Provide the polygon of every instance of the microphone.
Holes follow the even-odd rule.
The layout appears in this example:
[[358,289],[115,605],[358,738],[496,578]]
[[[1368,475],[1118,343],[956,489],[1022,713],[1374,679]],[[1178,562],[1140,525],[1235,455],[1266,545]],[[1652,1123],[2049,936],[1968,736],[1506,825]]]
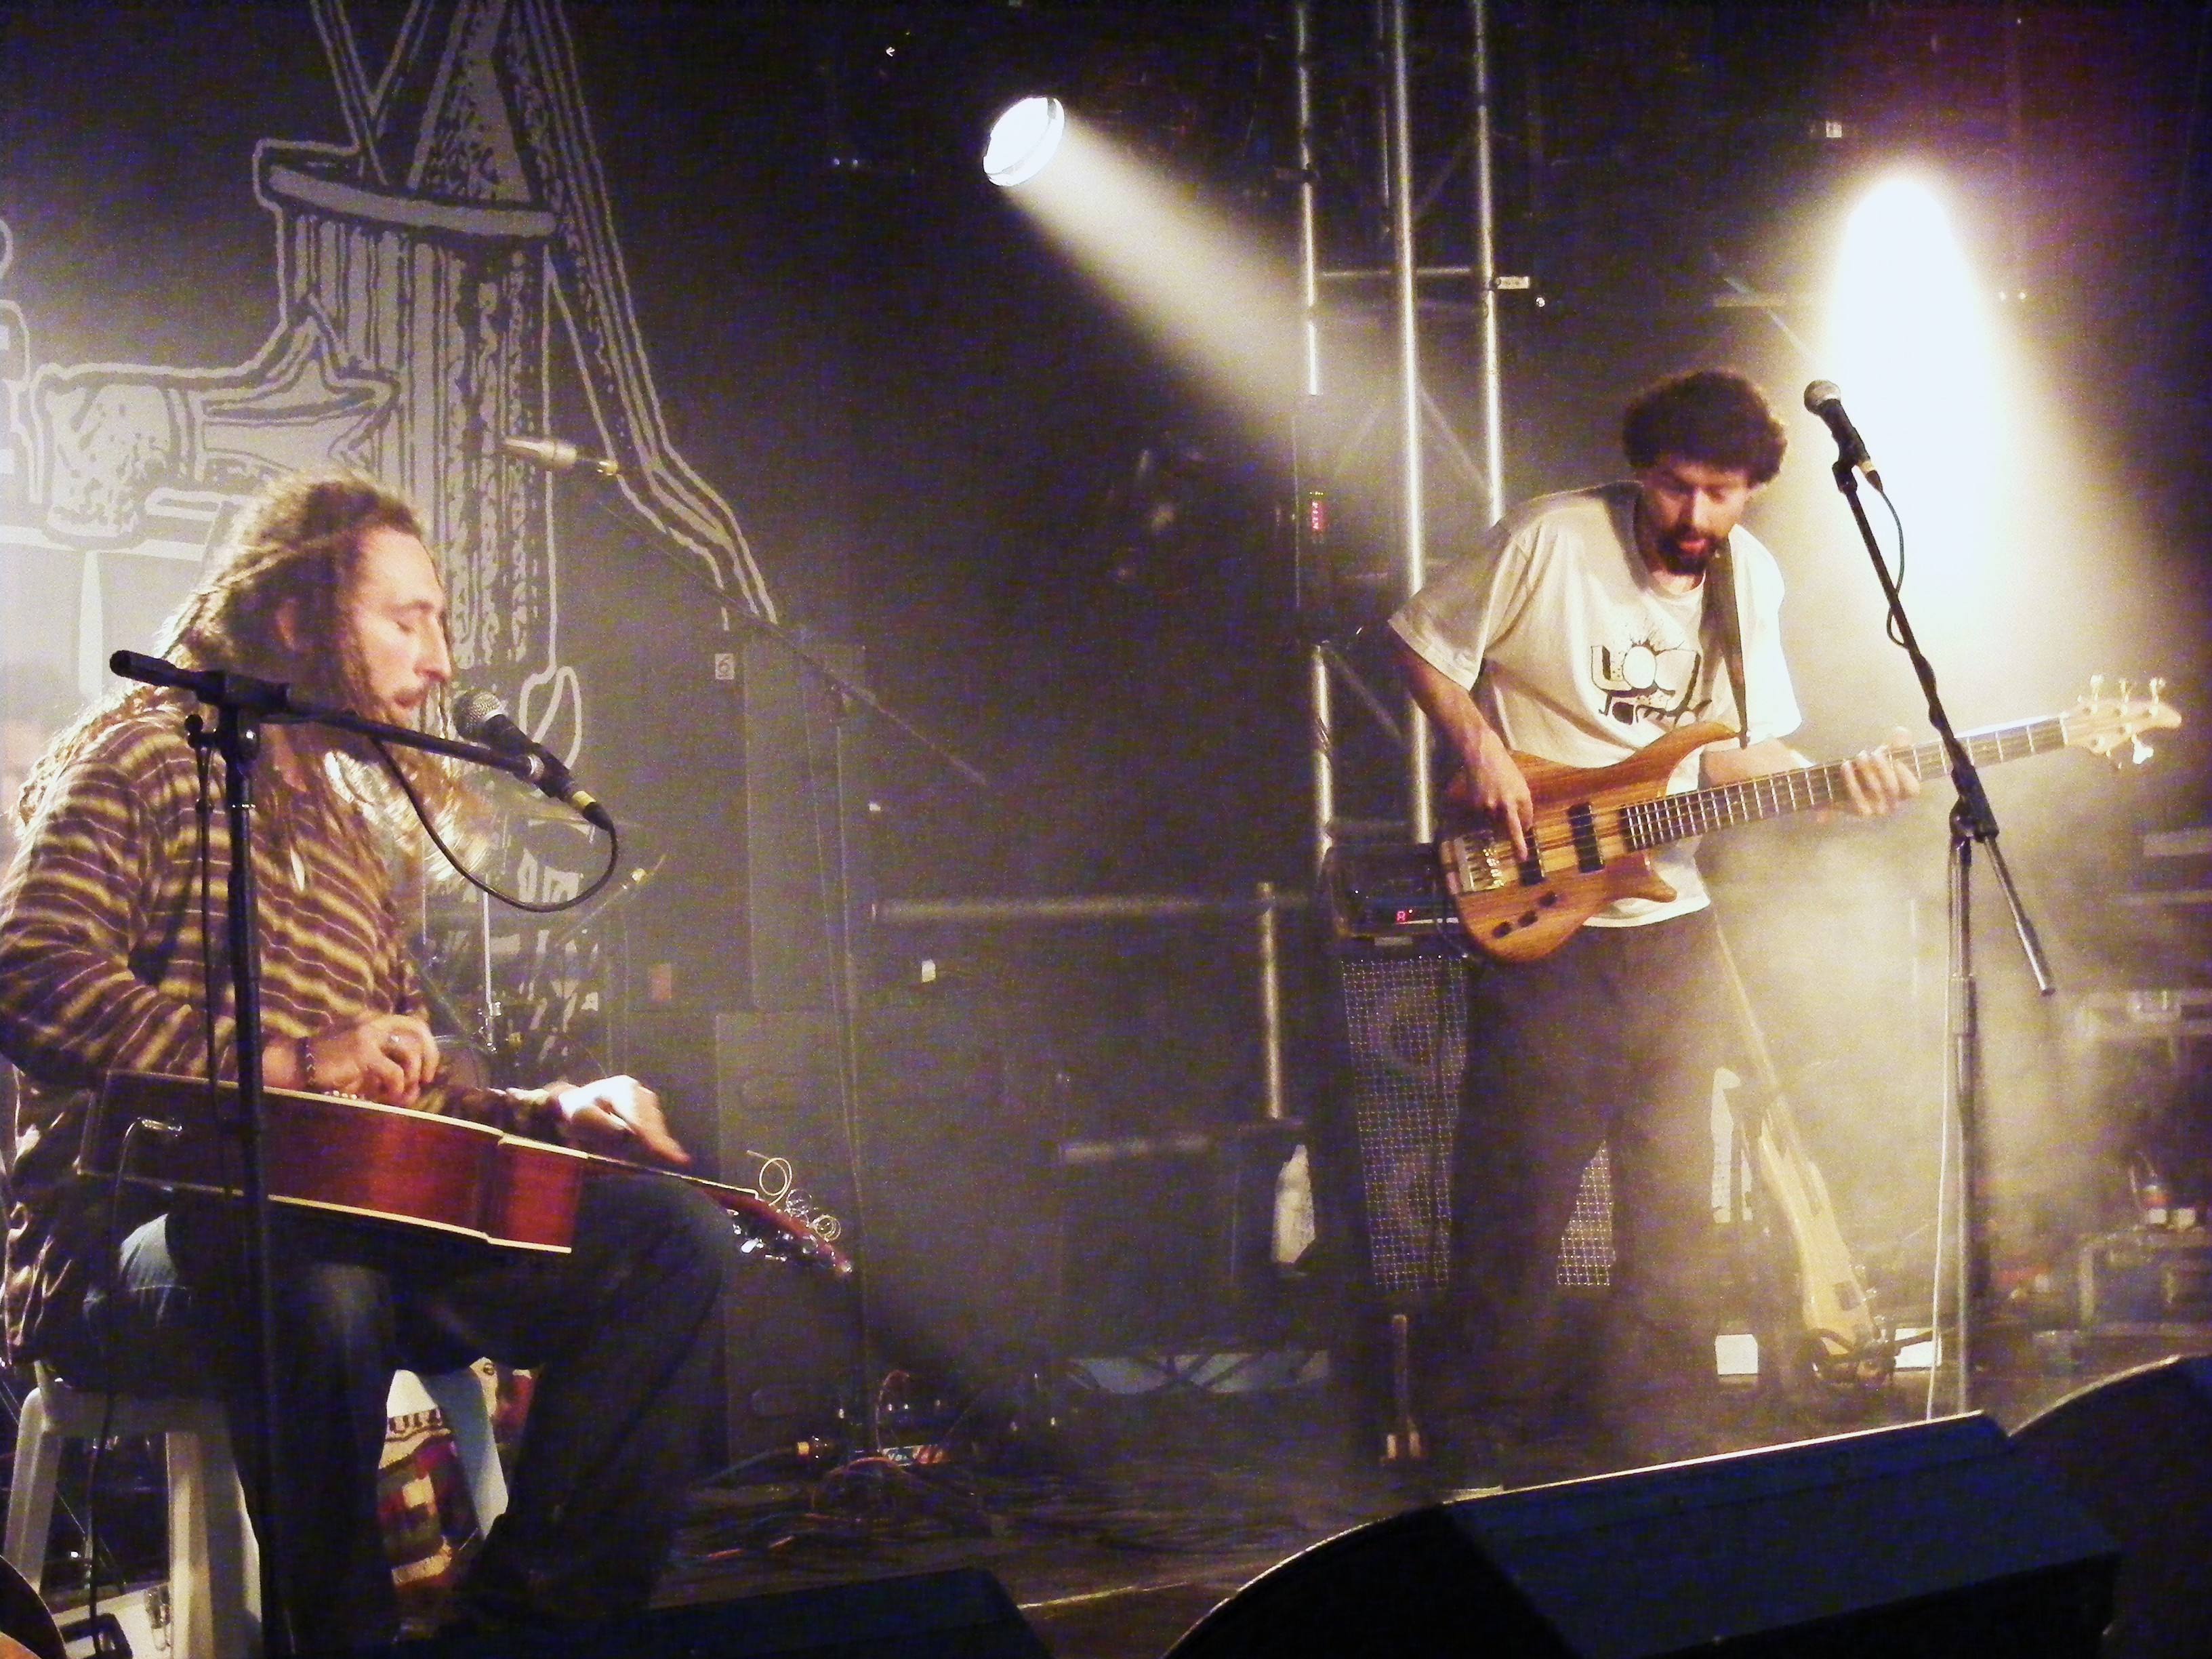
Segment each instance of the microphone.
[[1818,379],[1805,387],[1804,406],[1827,425],[1839,449],[1839,463],[1857,469],[1878,492],[1883,489],[1880,473],[1872,462],[1867,447],[1843,407],[1839,388],[1833,382]]
[[452,712],[455,732],[464,738],[526,763],[527,781],[550,797],[567,803],[590,822],[613,835],[616,828],[605,807],[576,783],[565,763],[519,727],[496,696],[487,691],[473,688],[460,691],[453,697]]
[[498,449],[552,472],[568,472],[580,467],[608,479],[617,477],[623,468],[615,459],[584,453],[576,445],[565,440],[509,436],[500,438]]

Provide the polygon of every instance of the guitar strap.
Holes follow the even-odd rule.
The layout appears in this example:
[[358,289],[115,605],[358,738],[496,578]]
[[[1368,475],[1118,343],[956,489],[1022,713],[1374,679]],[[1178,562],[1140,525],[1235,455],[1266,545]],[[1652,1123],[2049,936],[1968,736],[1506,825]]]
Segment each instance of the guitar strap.
[[1707,597],[1703,622],[1710,647],[1716,647],[1724,661],[1738,720],[1740,746],[1749,747],[1751,726],[1747,704],[1741,619],[1743,605],[1740,573],[1733,555],[1732,539],[1721,544],[1705,586]]

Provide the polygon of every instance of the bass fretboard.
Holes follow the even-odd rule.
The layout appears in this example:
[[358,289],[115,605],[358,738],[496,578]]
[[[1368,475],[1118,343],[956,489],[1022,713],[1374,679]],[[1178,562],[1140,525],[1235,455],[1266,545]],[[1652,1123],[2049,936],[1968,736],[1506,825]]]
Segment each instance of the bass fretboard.
[[[1620,812],[1624,831],[1632,849],[1644,850],[1733,825],[1849,801],[1843,762],[1833,762],[1668,795],[1628,805]],[[1997,764],[2067,746],[2066,716],[2061,714],[1960,735],[1960,743],[1977,767]],[[1923,781],[1948,773],[1948,754],[1940,741],[1932,741],[1893,753],[1899,764]]]

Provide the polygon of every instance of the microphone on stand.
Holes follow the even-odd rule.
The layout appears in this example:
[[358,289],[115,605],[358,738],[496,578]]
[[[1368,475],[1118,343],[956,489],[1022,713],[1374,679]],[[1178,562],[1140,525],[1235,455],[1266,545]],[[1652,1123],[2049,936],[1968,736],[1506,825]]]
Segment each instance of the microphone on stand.
[[1838,447],[1840,462],[1858,470],[1878,492],[1883,489],[1881,476],[1871,459],[1867,447],[1843,407],[1839,388],[1833,382],[1818,379],[1807,386],[1804,393],[1805,408],[1826,422]]
[[567,803],[588,821],[612,834],[616,827],[605,805],[575,782],[565,763],[526,733],[514,720],[498,698],[486,690],[473,688],[459,691],[453,699],[452,714],[455,732],[466,740],[526,763],[529,782],[550,797]]
[[563,440],[508,435],[497,440],[499,450],[550,471],[563,473],[580,468],[611,480],[621,475],[621,464],[611,459],[587,454],[573,443]]

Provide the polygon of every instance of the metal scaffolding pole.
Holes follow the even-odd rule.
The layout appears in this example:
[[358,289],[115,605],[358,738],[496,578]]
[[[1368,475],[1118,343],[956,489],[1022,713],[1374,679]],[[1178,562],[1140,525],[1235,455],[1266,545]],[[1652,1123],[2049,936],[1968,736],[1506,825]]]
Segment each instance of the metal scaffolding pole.
[[[1528,284],[1526,276],[1499,276],[1497,268],[1489,0],[1469,0],[1473,256],[1467,264],[1421,264],[1417,248],[1408,7],[1406,0],[1373,0],[1371,46],[1382,93],[1374,101],[1377,201],[1388,208],[1392,252],[1387,269],[1322,270],[1315,103],[1317,61],[1312,0],[1291,0],[1299,171],[1298,237],[1304,386],[1310,401],[1322,390],[1321,295],[1327,283],[1388,278],[1396,328],[1400,543],[1396,586],[1408,595],[1425,582],[1426,491],[1424,441],[1427,422],[1436,422],[1474,483],[1485,491],[1491,521],[1504,510],[1504,449],[1498,295]],[[1419,283],[1465,279],[1474,283],[1480,329],[1476,362],[1482,426],[1479,459],[1467,455],[1422,383]],[[1318,868],[1340,839],[1337,743],[1327,647],[1321,647],[1309,664],[1314,856]],[[1417,842],[1434,838],[1434,807],[1426,719],[1411,705],[1402,737],[1387,714],[1378,716],[1404,748],[1405,830]],[[1326,507],[1305,483],[1304,421],[1302,410],[1297,447],[1301,594],[1307,555],[1318,552]]]
[[[1318,207],[1313,128],[1311,0],[1292,0],[1297,153],[1299,170],[1299,255],[1304,360],[1303,396],[1309,400],[1320,394]],[[1335,782],[1333,717],[1328,669],[1322,648],[1315,646],[1309,653],[1309,696],[1313,866],[1317,873],[1324,866],[1334,844]],[[1302,478],[1295,501],[1300,583],[1304,582],[1304,555],[1315,545],[1319,528]],[[1304,410],[1294,422],[1294,465],[1303,469]]]
[[[1423,424],[1413,185],[1411,115],[1406,0],[1389,0],[1389,173],[1393,243],[1393,284],[1398,325],[1400,393],[1401,583],[1404,594],[1416,592],[1425,582],[1425,495],[1422,461]],[[1426,842],[1434,838],[1434,806],[1426,715],[1408,698],[1406,783],[1408,827],[1413,841]]]
[[1319,396],[1321,390],[1319,330],[1319,289],[1316,177],[1313,131],[1310,0],[1295,0],[1292,5],[1298,167],[1299,252],[1304,362],[1303,392],[1307,398]]
[[1314,868],[1317,872],[1325,866],[1335,844],[1337,833],[1334,706],[1327,647],[1310,647],[1308,654],[1308,691],[1310,721],[1310,743],[1312,798],[1312,843]]
[[1494,523],[1504,512],[1502,410],[1502,368],[1499,361],[1498,274],[1496,268],[1488,0],[1469,0],[1473,41],[1471,69],[1474,112],[1474,267],[1480,334],[1479,371],[1480,379],[1483,463],[1487,492],[1488,522]]

